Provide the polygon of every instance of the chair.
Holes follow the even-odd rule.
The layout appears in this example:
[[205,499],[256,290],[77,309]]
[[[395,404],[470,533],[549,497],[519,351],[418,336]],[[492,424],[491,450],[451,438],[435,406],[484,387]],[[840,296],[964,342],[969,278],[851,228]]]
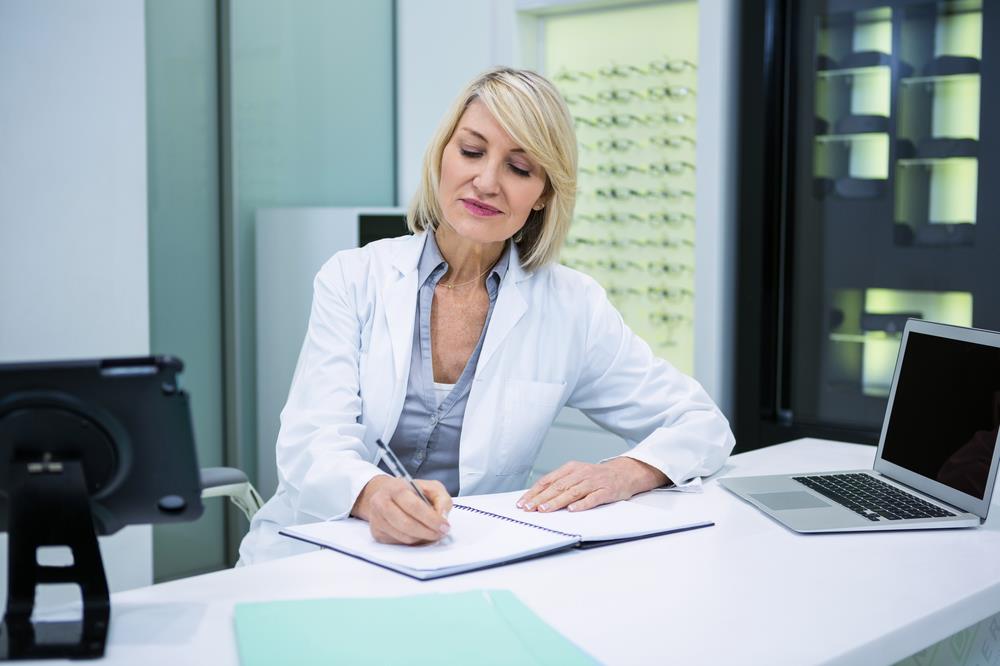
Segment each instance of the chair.
[[242,511],[249,521],[253,516],[263,505],[263,500],[246,476],[241,470],[228,467],[213,467],[200,469],[202,493],[201,498],[220,497],[228,497],[233,504]]

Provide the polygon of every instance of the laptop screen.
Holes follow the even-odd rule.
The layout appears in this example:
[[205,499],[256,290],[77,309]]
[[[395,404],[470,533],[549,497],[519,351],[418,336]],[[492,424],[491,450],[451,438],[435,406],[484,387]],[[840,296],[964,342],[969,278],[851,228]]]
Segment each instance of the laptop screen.
[[905,349],[885,437],[882,459],[982,500],[983,499],[1000,425],[1000,350],[996,347],[924,334],[910,331]]

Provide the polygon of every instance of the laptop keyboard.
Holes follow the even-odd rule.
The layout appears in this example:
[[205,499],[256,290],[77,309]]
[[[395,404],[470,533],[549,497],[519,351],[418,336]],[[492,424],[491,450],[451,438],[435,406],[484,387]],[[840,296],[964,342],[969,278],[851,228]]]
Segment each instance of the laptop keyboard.
[[797,481],[872,521],[944,517],[956,515],[899,489],[868,474],[854,473],[792,477]]

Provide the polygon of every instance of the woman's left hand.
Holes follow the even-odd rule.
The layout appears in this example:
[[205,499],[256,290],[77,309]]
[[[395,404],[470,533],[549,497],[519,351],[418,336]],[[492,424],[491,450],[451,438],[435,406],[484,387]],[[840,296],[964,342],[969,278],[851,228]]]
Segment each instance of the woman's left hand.
[[552,512],[566,507],[570,511],[581,511],[604,504],[627,499],[638,493],[668,484],[670,480],[657,469],[647,464],[628,457],[620,457],[603,463],[593,464],[571,461],[539,479],[517,502],[517,506],[527,511]]

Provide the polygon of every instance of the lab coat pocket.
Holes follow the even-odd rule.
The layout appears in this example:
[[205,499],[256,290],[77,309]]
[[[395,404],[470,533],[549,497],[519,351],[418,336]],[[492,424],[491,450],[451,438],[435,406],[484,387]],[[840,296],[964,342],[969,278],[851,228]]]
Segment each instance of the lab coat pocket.
[[499,456],[498,475],[504,476],[522,474],[531,469],[545,435],[562,405],[566,386],[565,382],[544,382],[524,380],[509,380],[506,387],[501,437],[498,448]]

